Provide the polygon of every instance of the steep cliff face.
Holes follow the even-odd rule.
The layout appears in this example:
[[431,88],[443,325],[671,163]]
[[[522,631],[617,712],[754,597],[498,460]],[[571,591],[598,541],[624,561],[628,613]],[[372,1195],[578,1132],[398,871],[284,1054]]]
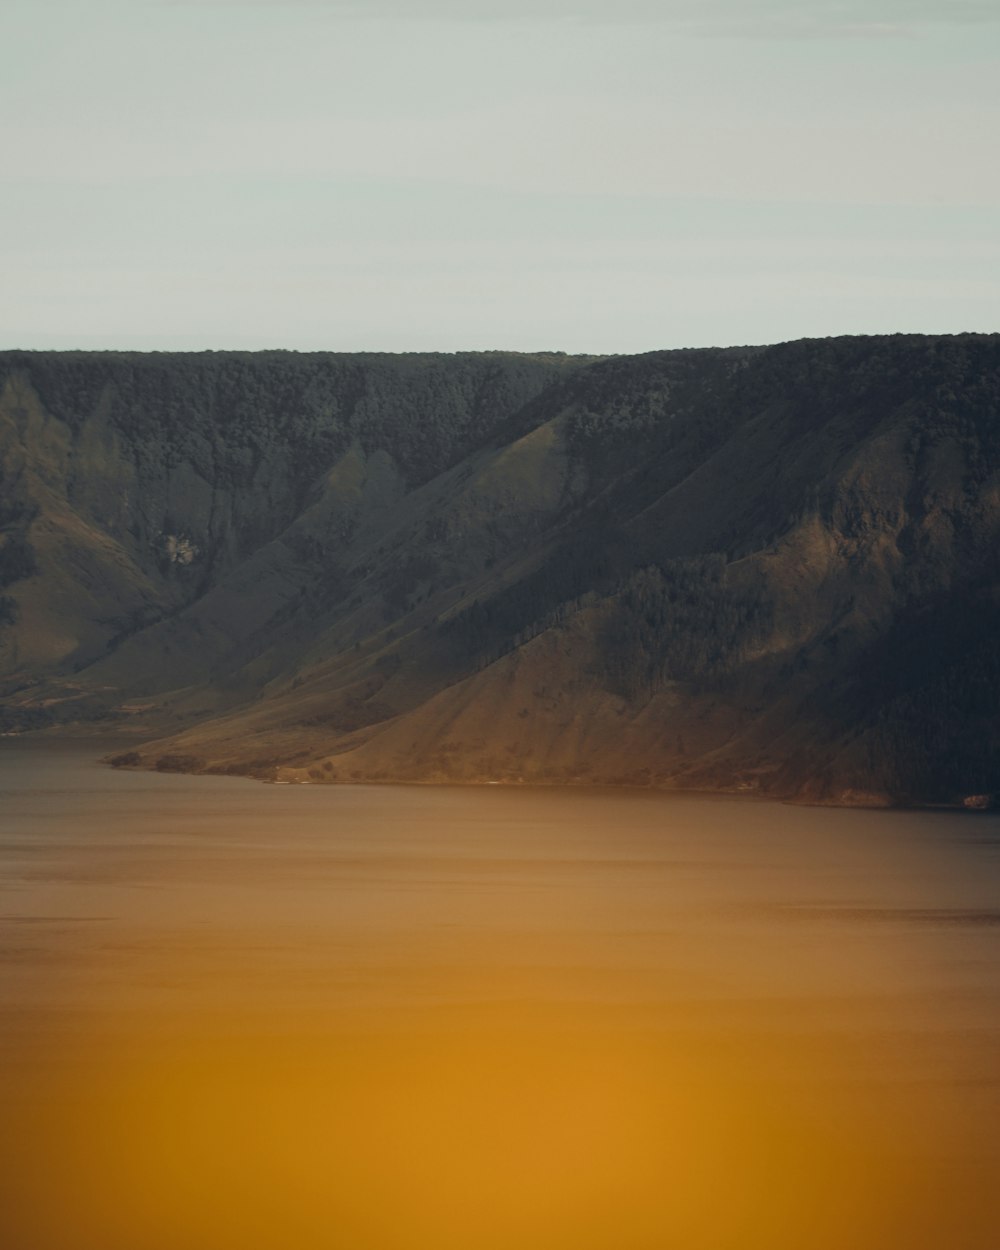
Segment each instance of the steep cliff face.
[[39,576],[12,578],[3,643],[5,669],[32,675],[55,668],[72,671],[98,658],[132,632],[174,615],[215,587],[293,525],[305,533],[304,513],[313,511],[320,547],[334,551],[360,513],[391,508],[410,489],[488,440],[509,416],[575,363],[564,358],[498,354],[408,357],[214,353],[174,355],[8,353],[0,358],[0,449],[6,542],[31,547]]
[[412,779],[602,781],[748,790],[832,801],[952,801],[1000,790],[1000,669],[993,640],[1000,615],[1000,337],[971,335],[806,341],[772,348],[670,352],[603,360],[525,356],[7,355],[0,409],[3,485],[0,566],[6,725],[15,730],[90,718],[136,733],[135,762],[306,780]]

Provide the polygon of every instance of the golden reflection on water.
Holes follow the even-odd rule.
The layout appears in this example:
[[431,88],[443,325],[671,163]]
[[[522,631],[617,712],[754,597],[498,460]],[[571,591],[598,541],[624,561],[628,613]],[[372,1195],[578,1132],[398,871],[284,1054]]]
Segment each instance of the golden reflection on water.
[[54,758],[22,748],[16,776],[8,770],[0,848],[0,988],[3,992],[0,1244],[13,1250],[370,1250],[828,1250],[995,1249],[1000,1016],[995,832],[991,820],[805,811],[698,799],[600,794],[401,789],[284,791],[204,779],[128,777],[91,769],[71,751],[58,757],[65,793],[50,785]]

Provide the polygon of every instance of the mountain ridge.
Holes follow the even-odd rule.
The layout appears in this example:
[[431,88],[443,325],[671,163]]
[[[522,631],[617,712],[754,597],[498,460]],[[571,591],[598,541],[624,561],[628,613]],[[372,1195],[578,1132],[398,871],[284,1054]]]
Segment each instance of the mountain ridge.
[[546,354],[0,353],[0,723],[9,733],[88,723],[135,735],[131,763],[305,781],[405,780],[612,783],[723,790],[827,802],[965,802],[1000,791],[999,679],[990,641],[1000,602],[1000,335],[810,339],[769,347],[690,349],[588,359]]

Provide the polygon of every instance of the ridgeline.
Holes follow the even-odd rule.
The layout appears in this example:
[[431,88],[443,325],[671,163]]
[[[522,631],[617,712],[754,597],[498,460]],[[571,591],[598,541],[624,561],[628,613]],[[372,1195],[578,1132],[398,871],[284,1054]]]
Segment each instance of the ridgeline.
[[135,738],[119,764],[317,782],[396,780],[629,784],[754,793],[819,802],[989,804],[1000,782],[1000,335],[815,339],[764,348],[687,350],[595,359],[554,354],[0,353],[0,732],[106,732]]

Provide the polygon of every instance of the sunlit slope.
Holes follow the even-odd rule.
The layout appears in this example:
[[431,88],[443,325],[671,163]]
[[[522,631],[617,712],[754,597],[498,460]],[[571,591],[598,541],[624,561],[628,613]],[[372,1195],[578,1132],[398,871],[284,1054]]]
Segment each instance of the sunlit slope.
[[[116,495],[123,519],[100,530],[108,549],[143,572],[125,580],[134,623],[99,645],[92,574],[80,579],[91,641],[66,656],[60,682],[29,691],[26,679],[46,671],[29,649],[63,613],[36,596],[74,593],[63,564],[12,581],[8,652],[25,678],[9,696],[8,722],[21,728],[86,711],[156,739],[136,752],[143,763],[297,779],[584,780],[754,790],[836,801],[955,801],[1000,790],[995,708],[1000,704],[1000,668],[995,658],[1000,510],[1000,338],[972,336],[810,340],[771,348],[668,352],[595,361],[549,357],[373,358],[355,371],[387,369],[397,383],[339,410],[329,397],[334,357],[163,358],[176,369],[249,371],[261,387],[253,420],[217,399],[211,417],[173,405],[178,459],[138,523]],[[97,492],[84,465],[53,504],[23,471],[17,481],[40,510],[25,528],[42,555],[49,517],[96,516],[94,502],[67,513],[61,499],[111,497],[110,477]],[[236,437],[257,439],[245,476],[224,487],[215,470],[235,457]],[[308,361],[322,381],[294,389],[288,377]],[[32,359],[22,357],[7,390],[30,383]],[[218,444],[206,461],[189,451],[208,432]],[[74,357],[80,378],[106,357]],[[37,421],[53,420],[35,385]]]

